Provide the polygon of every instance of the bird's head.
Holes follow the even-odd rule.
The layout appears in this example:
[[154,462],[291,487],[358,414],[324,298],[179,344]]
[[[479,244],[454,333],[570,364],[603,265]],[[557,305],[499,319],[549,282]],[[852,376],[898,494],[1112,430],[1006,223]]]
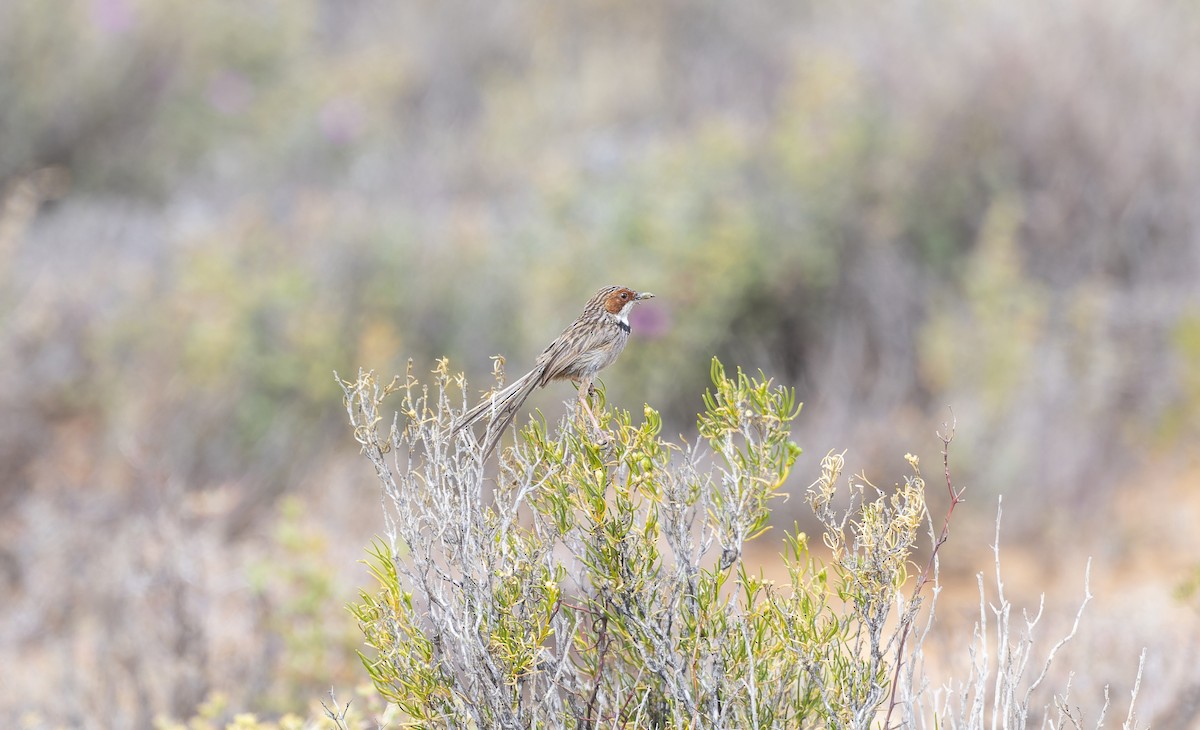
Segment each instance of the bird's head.
[[599,291],[596,298],[601,301],[604,309],[623,323],[628,324],[629,313],[638,302],[655,297],[652,293],[646,292],[640,293],[625,287],[610,286]]

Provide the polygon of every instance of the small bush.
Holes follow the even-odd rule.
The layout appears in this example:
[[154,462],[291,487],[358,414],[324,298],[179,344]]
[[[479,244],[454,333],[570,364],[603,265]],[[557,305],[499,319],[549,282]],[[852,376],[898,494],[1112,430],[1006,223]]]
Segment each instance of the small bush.
[[[789,585],[777,585],[746,565],[742,549],[768,529],[769,510],[801,449],[787,435],[799,408],[792,391],[739,371],[731,378],[715,359],[696,444],[676,444],[661,438],[659,415],[648,405],[637,422],[630,413],[601,405],[597,410],[602,431],[568,417],[554,433],[540,419],[531,422],[502,456],[493,488],[474,435],[446,436],[465,401],[466,384],[441,361],[430,389],[411,373],[384,386],[370,372],[342,385],[355,435],[384,485],[387,533],[370,550],[369,563],[379,586],[353,607],[371,651],[362,659],[378,690],[422,726],[455,727],[633,726],[638,727],[865,727],[887,702],[897,653],[919,603],[901,597],[925,511],[923,480],[912,458],[913,473],[890,494],[852,479],[846,504],[841,455],[829,454],[807,495],[832,556],[828,565],[811,556],[807,534],[791,531],[782,542]],[[401,396],[400,412],[381,435],[382,403],[391,393]]]
[[[862,476],[843,480],[843,455],[827,454],[805,497],[820,527],[825,559],[813,556],[808,535],[795,529],[781,540],[788,585],[778,585],[746,564],[744,547],[767,531],[770,509],[801,450],[788,437],[799,408],[793,391],[739,371],[731,378],[715,358],[694,444],[664,441],[658,413],[647,404],[639,420],[598,400],[598,429],[586,419],[566,417],[552,433],[540,415],[518,433],[515,445],[503,451],[493,480],[474,433],[449,434],[456,418],[468,404],[465,379],[440,360],[430,387],[409,372],[384,385],[369,371],[341,383],[351,424],[384,489],[385,527],[367,559],[378,586],[351,606],[370,650],[361,657],[377,691],[419,727],[859,728],[1029,726],[1082,728],[1086,714],[1071,696],[1072,676],[1054,690],[1050,669],[1060,649],[1073,638],[1090,595],[1088,587],[1070,633],[1044,652],[1032,637],[1043,612],[1026,613],[1024,636],[1013,623],[999,568],[999,514],[995,548],[997,595],[989,600],[980,574],[980,619],[967,649],[971,661],[964,678],[934,686],[924,672],[923,642],[934,624],[938,555],[963,492],[953,487],[948,456],[953,428],[940,435],[949,506],[939,532],[928,515],[918,458],[906,455],[912,472],[892,490],[879,490]],[[924,523],[933,549],[921,571],[910,568]],[[1124,728],[1137,728],[1133,707],[1141,677],[1140,664]],[[386,422],[382,404],[393,394],[400,399],[399,412]],[[1101,726],[1111,704],[1106,686],[1095,726]]]

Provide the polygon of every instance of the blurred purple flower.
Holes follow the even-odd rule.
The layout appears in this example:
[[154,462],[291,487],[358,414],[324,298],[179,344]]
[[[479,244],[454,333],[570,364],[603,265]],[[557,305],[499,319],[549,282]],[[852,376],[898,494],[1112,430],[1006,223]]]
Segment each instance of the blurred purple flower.
[[135,12],[129,0],[91,0],[89,8],[92,22],[98,29],[110,35],[120,35],[127,31],[135,24]]
[[243,74],[226,70],[213,77],[208,86],[208,99],[211,106],[224,115],[231,116],[237,115],[244,111],[252,102],[255,96],[255,90],[250,81]]
[[641,336],[653,339],[663,336],[670,329],[671,319],[668,308],[663,306],[656,300],[648,303],[644,303],[635,308],[630,315],[631,327]]
[[361,106],[356,100],[346,97],[337,97],[326,102],[320,110],[318,120],[319,128],[322,134],[330,141],[336,144],[346,144],[352,142],[360,136],[365,126],[365,114]]

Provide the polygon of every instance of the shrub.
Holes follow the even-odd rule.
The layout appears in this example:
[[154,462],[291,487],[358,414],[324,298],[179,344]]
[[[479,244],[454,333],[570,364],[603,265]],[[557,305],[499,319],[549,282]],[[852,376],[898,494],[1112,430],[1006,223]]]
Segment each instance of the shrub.
[[[1089,582],[1069,633],[1044,652],[1033,638],[1045,605],[1024,614],[1024,632],[1014,624],[1000,571],[1000,511],[996,521],[996,594],[990,601],[979,573],[980,616],[967,650],[970,660],[965,677],[934,687],[924,672],[923,642],[934,624],[938,555],[963,492],[953,486],[948,453],[955,426],[939,433],[949,506],[939,532],[929,517],[918,457],[906,455],[912,473],[888,492],[859,476],[843,481],[843,454],[829,453],[805,494],[829,553],[824,561],[810,554],[808,536],[797,529],[783,537],[786,587],[751,571],[743,547],[768,529],[770,509],[801,450],[789,440],[789,426],[800,410],[793,391],[738,371],[732,378],[715,358],[694,445],[662,440],[659,415],[647,404],[640,422],[600,401],[596,426],[567,417],[553,436],[540,416],[519,432],[516,445],[503,452],[490,495],[480,445],[470,431],[450,436],[455,417],[467,404],[465,379],[440,360],[431,390],[412,374],[383,386],[370,371],[341,383],[350,422],[383,487],[387,530],[370,551],[369,564],[379,587],[352,607],[371,651],[361,658],[377,690],[422,727],[897,727],[981,728],[1001,722],[1007,727],[1083,728],[1086,711],[1071,697],[1073,674],[1051,691],[1050,670],[1061,648],[1075,636],[1090,595]],[[921,524],[925,522],[932,547],[924,568],[909,578]],[[385,435],[379,433],[382,403],[396,393],[402,402]],[[1146,656],[1143,650],[1123,729],[1138,728],[1134,709]],[[1105,685],[1095,727],[1102,725],[1112,703]],[[925,584],[932,584],[929,607],[920,621]]]
[[[541,418],[531,422],[503,454],[491,489],[479,444],[471,433],[447,436],[459,408],[467,405],[465,381],[440,361],[430,389],[412,374],[383,385],[370,372],[342,385],[356,437],[383,485],[387,517],[385,535],[371,548],[369,563],[379,586],[352,608],[371,650],[362,659],[377,689],[423,727],[540,727],[620,725],[643,727],[865,727],[886,703],[899,646],[919,603],[901,597],[925,508],[923,481],[917,468],[891,494],[851,479],[848,507],[839,496],[842,455],[830,454],[807,494],[833,558],[827,565],[810,555],[808,535],[795,530],[784,538],[788,586],[779,586],[747,566],[742,549],[766,530],[770,508],[800,451],[787,435],[799,408],[792,391],[739,371],[731,378],[715,359],[696,444],[677,444],[662,439],[658,414],[647,405],[640,419],[601,403],[596,410],[601,430],[567,417],[553,433]],[[382,403],[392,393],[401,396],[400,411],[381,435]]]

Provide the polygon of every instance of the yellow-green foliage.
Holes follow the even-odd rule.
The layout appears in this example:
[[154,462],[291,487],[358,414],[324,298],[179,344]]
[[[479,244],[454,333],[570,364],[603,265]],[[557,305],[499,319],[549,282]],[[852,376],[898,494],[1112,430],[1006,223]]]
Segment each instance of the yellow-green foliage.
[[1025,275],[1017,235],[1022,219],[1022,208],[1011,200],[999,199],[992,202],[980,233],[977,247],[966,263],[961,303],[940,307],[926,326],[922,337],[922,360],[928,385],[938,391],[977,393],[992,411],[1003,410],[1025,383],[1039,339],[1046,334],[1046,297],[1044,289]]
[[[447,436],[466,383],[440,362],[432,390],[412,374],[383,387],[369,372],[343,384],[356,437],[370,457],[396,510],[390,539],[376,541],[367,562],[378,585],[351,607],[367,642],[363,662],[378,691],[421,727],[617,725],[660,727],[864,727],[885,701],[897,649],[895,616],[919,526],[925,518],[924,485],[918,472],[888,494],[859,478],[841,486],[842,456],[827,456],[808,496],[833,556],[827,565],[811,556],[805,533],[787,533],[782,542],[789,585],[777,585],[747,565],[742,549],[766,531],[770,508],[800,451],[787,435],[799,408],[791,391],[740,371],[731,378],[714,358],[711,388],[697,426],[706,449],[663,440],[659,414],[647,404],[639,422],[628,412],[594,405],[601,429],[568,420],[555,432],[535,418],[503,454],[495,488],[484,480],[473,435]],[[398,390],[403,396],[399,416],[385,438],[378,431],[387,397]],[[461,524],[449,525],[435,514],[444,501],[457,510]]]
[[186,720],[176,720],[163,717],[155,719],[154,730],[376,730],[399,726],[398,714],[395,708],[386,704],[382,697],[369,685],[358,687],[350,701],[339,705],[337,696],[323,702],[312,701],[307,713],[288,712],[277,718],[261,718],[253,713],[240,712],[231,714],[228,699],[222,693],[215,693],[197,708],[195,715]]
[[270,550],[250,567],[249,579],[261,608],[261,616],[257,628],[271,633],[270,644],[278,648],[267,655],[274,663],[262,673],[270,679],[257,707],[270,711],[281,711],[302,706],[305,701],[326,692],[331,684],[338,685],[352,680],[357,669],[354,651],[357,641],[351,628],[346,626],[339,605],[346,595],[337,591],[337,571],[330,561],[329,536],[316,523],[306,502],[295,496],[282,500]]
[[1180,365],[1180,396],[1165,415],[1160,433],[1169,443],[1179,438],[1195,437],[1200,431],[1196,425],[1198,421],[1195,414],[1200,413],[1200,308],[1180,318],[1172,333],[1172,348]]

